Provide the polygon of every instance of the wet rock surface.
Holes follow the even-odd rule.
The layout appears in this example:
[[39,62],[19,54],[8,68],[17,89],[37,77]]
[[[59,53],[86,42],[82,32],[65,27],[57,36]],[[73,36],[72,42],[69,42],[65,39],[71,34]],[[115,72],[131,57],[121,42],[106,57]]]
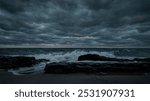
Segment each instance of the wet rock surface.
[[7,69],[19,67],[28,67],[33,65],[37,63],[36,59],[34,58],[36,57],[30,57],[18,56],[14,57],[6,56],[1,56],[0,59],[0,68],[3,69]]
[[85,60],[94,61],[112,61],[125,62],[135,62],[133,61],[142,62],[150,62],[150,58],[141,58],[127,59],[113,58],[102,56],[95,54],[85,54],[87,55],[82,55],[78,57],[78,61],[87,61]]
[[49,60],[42,59],[36,60],[35,57],[32,57],[18,56],[13,57],[9,56],[0,56],[0,69],[8,69],[20,67],[29,67],[41,62],[45,62]]
[[50,63],[46,65],[45,70],[44,68],[45,73],[59,74],[74,73],[89,73],[87,74],[94,73],[112,73],[110,74],[117,73],[128,73],[126,74],[130,73],[134,74],[139,73],[145,73],[150,72],[150,63],[144,62],[146,63],[134,63],[132,62],[128,63],[120,62],[116,63],[118,62],[110,63],[91,63],[87,62],[73,63],[63,63],[59,62],[61,63]]

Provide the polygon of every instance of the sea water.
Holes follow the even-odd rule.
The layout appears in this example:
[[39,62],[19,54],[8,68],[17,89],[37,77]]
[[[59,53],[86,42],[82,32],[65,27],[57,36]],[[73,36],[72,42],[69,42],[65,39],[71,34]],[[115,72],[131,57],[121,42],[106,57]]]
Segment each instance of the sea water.
[[[112,58],[125,58],[129,59],[136,58],[150,58],[150,48],[4,48],[0,49],[0,55],[8,56],[33,56],[37,59],[46,59],[51,60],[48,62],[77,62],[78,58],[80,55],[89,54],[97,54],[101,56],[104,56]],[[46,64],[47,63],[41,63],[36,65],[35,65],[32,67],[14,69],[8,70],[11,72],[16,75],[33,74],[42,73],[44,72],[44,68]]]

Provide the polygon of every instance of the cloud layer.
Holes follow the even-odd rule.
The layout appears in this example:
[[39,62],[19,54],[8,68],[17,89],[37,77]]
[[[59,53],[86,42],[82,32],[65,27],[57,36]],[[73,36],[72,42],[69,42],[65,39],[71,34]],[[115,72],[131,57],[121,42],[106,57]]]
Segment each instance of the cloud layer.
[[56,46],[76,46],[80,47],[85,46],[94,47],[92,46],[99,47],[138,47],[150,47],[150,0],[12,0],[0,0],[0,45],[47,45],[55,47]]

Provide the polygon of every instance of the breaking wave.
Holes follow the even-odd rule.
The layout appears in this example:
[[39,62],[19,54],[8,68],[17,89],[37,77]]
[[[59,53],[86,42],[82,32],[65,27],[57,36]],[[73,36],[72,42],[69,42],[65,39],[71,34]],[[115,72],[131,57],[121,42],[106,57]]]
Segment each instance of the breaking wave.
[[84,51],[75,50],[71,52],[54,52],[47,54],[38,54],[33,56],[37,58],[35,59],[47,59],[51,61],[49,62],[65,62],[63,61],[68,62],[73,62],[77,61],[79,56],[87,54],[97,54],[101,56],[111,57],[115,57],[114,53],[112,52],[104,52],[92,51],[88,52]]
[[[67,52],[53,52],[46,54],[41,54],[31,55],[29,56],[33,56],[37,59],[47,59],[51,61],[49,62],[77,62],[79,56],[87,54],[97,54],[101,56],[112,57],[116,57],[113,52],[102,52],[94,51],[86,52],[88,51],[73,50],[75,51]],[[38,64],[32,67],[26,68],[20,68],[13,70],[8,70],[11,72],[15,75],[19,75],[32,74],[42,73],[46,64],[47,63],[42,63]]]
[[[119,57],[115,55],[114,56],[114,51],[105,52],[104,50],[104,52],[100,51],[102,52],[98,51],[85,51],[79,50],[75,50],[73,51],[69,51],[65,52],[67,51],[62,52],[64,51],[56,52],[52,52],[43,54],[27,55],[29,56],[33,56],[37,59],[46,59],[50,61],[47,63],[52,62],[77,62],[79,56],[87,54],[96,54],[102,56],[113,58],[126,58],[128,57]],[[16,75],[32,74],[35,74],[44,72],[44,69],[47,62],[46,63],[42,63],[35,65],[32,67],[23,68],[19,68],[14,70],[11,70],[9,71]],[[129,57],[127,58],[129,59]]]

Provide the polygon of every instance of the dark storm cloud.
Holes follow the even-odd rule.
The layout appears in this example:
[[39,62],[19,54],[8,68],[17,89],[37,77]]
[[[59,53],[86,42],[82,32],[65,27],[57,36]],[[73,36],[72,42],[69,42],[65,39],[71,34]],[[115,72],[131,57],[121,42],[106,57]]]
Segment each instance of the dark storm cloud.
[[[21,1],[17,0],[11,1],[13,0],[0,0],[0,8],[7,11],[11,13],[15,13],[23,11],[22,5],[23,6],[24,5]],[[23,1],[24,0],[22,0],[22,1]]]
[[53,46],[57,45],[63,46],[61,45],[76,46],[105,46],[124,47],[141,46],[150,47],[150,34],[149,36],[150,30],[150,0],[12,0],[0,0],[0,45],[20,45],[24,44],[28,45],[37,44],[44,44]]
[[111,3],[114,1],[112,0],[84,0],[82,1],[85,6],[89,8],[88,9],[95,10],[98,11],[96,10],[105,9],[109,9],[111,5]]

